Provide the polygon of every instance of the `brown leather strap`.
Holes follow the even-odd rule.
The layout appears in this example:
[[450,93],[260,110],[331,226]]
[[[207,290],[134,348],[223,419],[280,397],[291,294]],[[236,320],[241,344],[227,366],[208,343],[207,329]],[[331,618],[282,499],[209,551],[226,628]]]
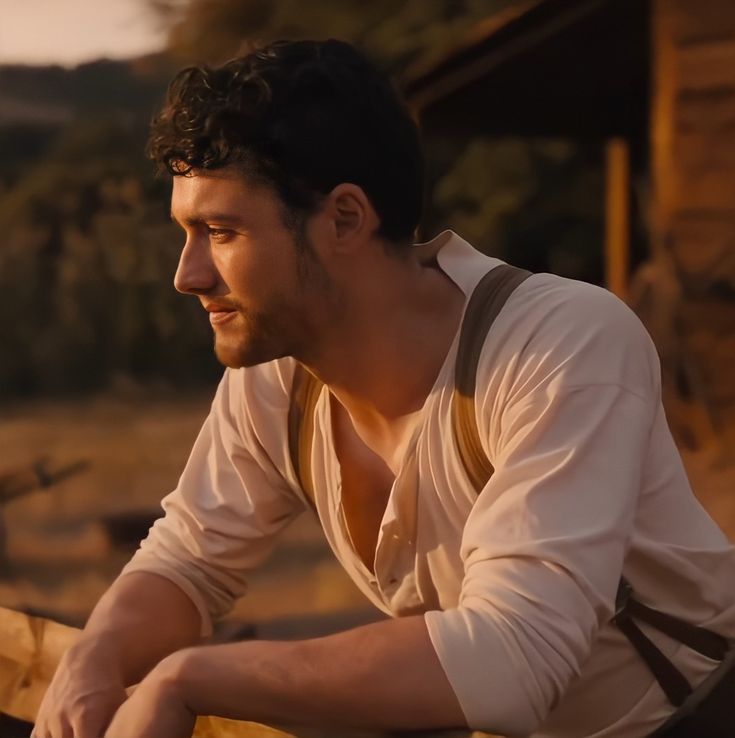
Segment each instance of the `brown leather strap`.
[[[481,444],[474,406],[476,378],[480,355],[489,329],[510,295],[531,273],[503,264],[490,271],[480,282],[473,293],[465,314],[457,357],[452,412],[453,431],[462,463],[478,495],[493,474],[494,469]],[[641,620],[705,655],[718,660],[724,659],[729,647],[728,642],[722,636],[655,610],[637,601],[628,582],[622,577],[619,584],[614,622],[644,660],[672,704],[680,706],[692,691],[691,685],[676,667],[640,629],[632,618]]]
[[722,661],[726,656],[729,650],[729,643],[724,637],[707,629],[687,622],[649,607],[632,597],[628,601],[627,611],[630,617],[647,623],[665,634],[713,660]]
[[532,273],[504,264],[489,271],[480,281],[473,292],[467,307],[462,324],[455,368],[455,386],[452,401],[452,429],[461,460],[475,490],[479,493],[492,475],[494,469],[481,444],[474,406],[477,369],[486,337],[494,321],[513,292]]
[[304,493],[312,508],[316,509],[311,460],[314,430],[314,418],[316,404],[324,384],[304,368],[302,364],[297,364],[294,374],[291,394],[288,420],[289,452],[296,476]]
[[615,617],[613,622],[627,638],[647,665],[671,703],[676,706],[680,706],[693,691],[691,686],[685,677],[648,637],[639,628],[628,615],[621,613]]
[[692,692],[692,687],[683,675],[652,641],[650,641],[635,623],[633,618],[643,621],[674,639],[714,660],[722,661],[727,657],[730,647],[727,639],[711,631],[651,608],[635,599],[632,588],[625,578],[621,576],[616,599],[616,612],[612,621],[629,640],[646,663],[672,704],[679,707]]

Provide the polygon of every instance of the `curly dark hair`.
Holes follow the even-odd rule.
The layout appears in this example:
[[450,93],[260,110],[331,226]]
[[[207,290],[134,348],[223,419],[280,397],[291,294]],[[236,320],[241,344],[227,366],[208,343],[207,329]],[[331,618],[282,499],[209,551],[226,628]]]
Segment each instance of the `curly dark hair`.
[[272,187],[283,203],[287,226],[302,222],[316,210],[323,197],[342,181],[360,185],[381,219],[378,236],[396,245],[410,242],[421,216],[423,203],[424,166],[417,127],[391,82],[349,43],[332,39],[324,41],[277,41],[218,67],[196,66],[183,69],[171,82],[164,107],[153,120],[147,151],[161,172],[184,176],[197,169],[215,169],[236,164],[251,181]]

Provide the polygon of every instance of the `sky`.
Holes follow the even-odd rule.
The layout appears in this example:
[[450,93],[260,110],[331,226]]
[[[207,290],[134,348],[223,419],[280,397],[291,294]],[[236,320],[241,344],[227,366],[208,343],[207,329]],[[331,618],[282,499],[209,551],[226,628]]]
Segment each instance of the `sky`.
[[145,0],[0,0],[0,63],[45,64],[53,63],[69,67],[101,57],[120,58],[136,56],[160,49],[164,43],[164,35],[145,5]]

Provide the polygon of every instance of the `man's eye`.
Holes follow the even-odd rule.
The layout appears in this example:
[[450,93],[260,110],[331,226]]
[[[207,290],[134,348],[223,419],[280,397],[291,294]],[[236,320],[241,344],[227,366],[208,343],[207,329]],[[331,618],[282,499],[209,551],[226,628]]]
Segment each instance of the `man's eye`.
[[229,239],[232,235],[232,231],[225,229],[216,228],[207,226],[208,235],[215,240],[219,241],[223,241]]

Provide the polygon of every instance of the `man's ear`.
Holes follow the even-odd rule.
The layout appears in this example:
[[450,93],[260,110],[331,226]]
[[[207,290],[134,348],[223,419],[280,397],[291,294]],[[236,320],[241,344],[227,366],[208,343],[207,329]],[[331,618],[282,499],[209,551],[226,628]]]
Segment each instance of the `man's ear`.
[[363,241],[371,237],[378,225],[378,218],[372,205],[361,187],[350,183],[342,183],[334,188],[330,194],[336,239],[342,247],[348,248],[356,242]]

